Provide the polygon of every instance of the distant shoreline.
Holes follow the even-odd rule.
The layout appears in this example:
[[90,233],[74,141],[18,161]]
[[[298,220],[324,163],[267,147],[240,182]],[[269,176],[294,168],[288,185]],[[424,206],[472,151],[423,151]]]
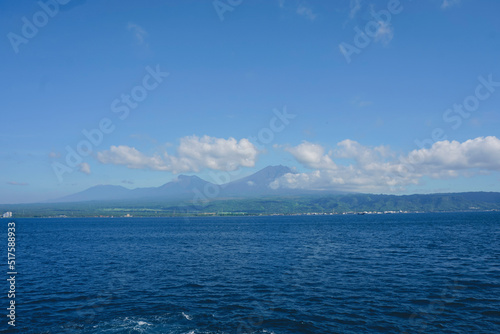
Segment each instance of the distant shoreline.
[[404,212],[378,213],[349,212],[347,213],[297,213],[289,214],[285,213],[253,214],[225,214],[207,215],[203,214],[195,215],[179,215],[149,216],[128,216],[130,217],[122,216],[14,216],[10,218],[0,218],[0,220],[8,221],[18,219],[86,219],[90,218],[95,219],[116,219],[133,218],[137,219],[150,218],[212,218],[216,217],[220,218],[255,217],[276,217],[280,216],[284,217],[301,216],[366,216],[364,215],[373,216],[395,215],[410,214],[434,214],[457,213],[477,213],[500,212],[500,210],[492,209],[494,210],[473,210],[451,211],[426,211]]
[[173,201],[169,200],[115,201],[97,201],[58,203],[40,203],[28,204],[0,205],[0,215],[8,219],[12,211],[12,217],[25,218],[53,217],[58,218],[73,217],[91,218],[132,217],[168,217],[261,216],[284,215],[288,216],[297,215],[372,215],[408,213],[465,212],[500,211],[500,192],[469,192],[462,193],[411,195],[382,195],[368,194],[289,196],[236,197],[206,201],[200,203],[187,200],[181,200]]

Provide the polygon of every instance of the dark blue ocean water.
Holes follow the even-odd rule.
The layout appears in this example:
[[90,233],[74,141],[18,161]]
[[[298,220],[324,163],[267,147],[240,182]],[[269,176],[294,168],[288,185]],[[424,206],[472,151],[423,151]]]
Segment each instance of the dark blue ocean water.
[[[345,216],[178,218],[137,219],[133,218],[69,219],[16,219],[17,238],[16,331],[21,333],[354,333],[500,333],[500,213],[442,213]],[[1,300],[5,315],[8,300],[5,295]],[[7,317],[3,315],[2,328],[7,328]],[[2,226],[7,232],[7,220],[2,220]]]

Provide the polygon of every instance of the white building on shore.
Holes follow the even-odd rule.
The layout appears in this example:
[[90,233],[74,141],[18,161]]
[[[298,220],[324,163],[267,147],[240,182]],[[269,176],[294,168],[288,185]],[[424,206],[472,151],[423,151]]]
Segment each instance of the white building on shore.
[[9,212],[5,212],[2,216],[2,218],[11,218],[12,216],[12,212],[8,211]]

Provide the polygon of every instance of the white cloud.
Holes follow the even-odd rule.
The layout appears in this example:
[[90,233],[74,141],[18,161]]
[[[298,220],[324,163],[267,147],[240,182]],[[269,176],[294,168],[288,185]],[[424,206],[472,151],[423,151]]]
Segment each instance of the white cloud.
[[389,147],[383,146],[379,146],[372,148],[362,145],[355,141],[348,139],[342,141],[337,144],[338,148],[334,152],[337,158],[353,159],[359,164],[365,166],[372,164],[374,162],[378,162],[388,157],[392,157],[394,156],[390,151]]
[[299,162],[305,166],[309,168],[316,169],[335,169],[338,167],[336,165],[329,156],[325,154],[325,149],[321,145],[310,143],[306,141],[295,147],[290,147],[284,149],[291,153],[295,158]]
[[487,137],[480,137],[468,140],[462,143],[455,141],[444,141],[436,142],[430,149],[421,149],[412,151],[408,156],[407,161],[420,167],[424,172],[429,173],[438,177],[443,173],[445,175],[469,169],[477,169],[485,171],[500,171],[500,140],[496,137],[491,136]]
[[[373,147],[364,146],[355,141],[347,139],[338,143],[336,149],[326,154],[324,148],[317,144],[303,143],[295,147],[286,149],[304,166],[316,170],[306,173],[286,174],[271,185],[275,188],[328,189],[363,192],[395,192],[404,190],[409,184],[418,184],[422,177],[443,178],[456,177],[461,175],[468,176],[487,173],[493,171],[500,171],[500,140],[495,137],[480,137],[460,143],[455,141],[446,141],[436,142],[431,148],[415,150],[404,156],[398,156],[387,147],[383,146]],[[336,164],[333,159],[350,159],[351,164]]]
[[255,146],[247,139],[242,139],[239,141],[233,138],[225,139],[206,136],[199,138],[196,136],[182,137],[178,151],[179,156],[187,159],[197,165],[202,167],[219,170],[237,170],[240,166],[249,167],[254,167],[258,153],[258,151]]
[[129,22],[127,26],[127,29],[132,32],[133,35],[137,43],[137,44],[141,45],[145,43],[145,39],[148,35],[148,34],[142,27],[137,24],[130,22]]
[[124,165],[129,168],[168,171],[175,173],[186,172],[198,172],[205,168],[217,170],[233,171],[241,167],[254,167],[259,152],[254,145],[246,139],[237,140],[233,138],[225,139],[206,136],[201,137],[193,136],[180,138],[180,143],[177,149],[177,155],[170,155],[166,152],[149,156],[142,153],[133,147],[125,146],[111,146],[110,150],[98,152],[97,157],[101,163],[108,164]]
[[90,165],[88,163],[84,162],[79,165],[80,169],[78,170],[83,173],[88,175],[92,173],[91,172]]
[[157,155],[150,157],[140,152],[135,148],[123,145],[118,146],[111,146],[109,151],[97,152],[97,159],[104,164],[109,164],[124,165],[132,169],[145,169],[147,168],[155,170],[167,170],[163,160],[159,155]]
[[314,21],[315,20],[317,16],[313,11],[312,9],[303,5],[299,5],[296,11],[296,13],[312,21]]

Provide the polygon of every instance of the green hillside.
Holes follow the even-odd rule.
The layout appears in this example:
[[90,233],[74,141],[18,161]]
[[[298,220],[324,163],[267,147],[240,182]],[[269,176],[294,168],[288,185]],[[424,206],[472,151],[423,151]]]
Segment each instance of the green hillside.
[[195,205],[192,201],[158,201],[152,202],[130,201],[109,201],[65,203],[0,205],[0,213],[12,211],[15,217],[55,217],[59,216],[78,217],[113,216],[118,217],[129,215],[136,217],[176,216],[197,215],[248,215],[271,214],[334,213],[384,212],[389,211],[426,212],[471,211],[500,210],[500,193],[485,192],[415,195],[398,196],[392,195],[358,194],[343,195],[303,196],[248,198],[236,198],[218,199]]

